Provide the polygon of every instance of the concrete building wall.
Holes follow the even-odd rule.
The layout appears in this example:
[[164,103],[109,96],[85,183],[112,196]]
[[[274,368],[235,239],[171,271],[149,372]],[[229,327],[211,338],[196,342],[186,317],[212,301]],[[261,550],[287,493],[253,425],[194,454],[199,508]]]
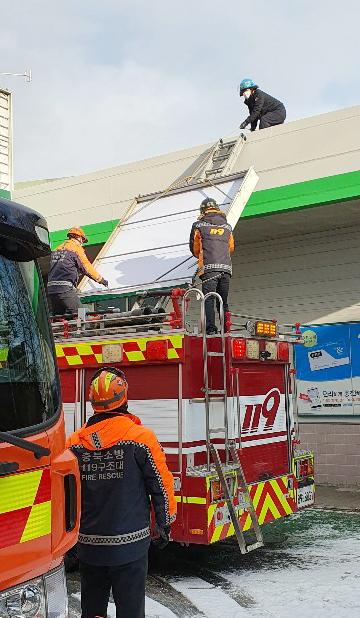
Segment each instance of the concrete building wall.
[[317,484],[351,486],[360,486],[360,424],[352,424],[332,422],[312,423],[302,422],[300,425],[300,431],[301,447],[309,449],[314,452],[315,458],[315,476]]
[[360,143],[358,137],[360,133],[360,106],[352,107],[292,122],[260,131],[253,132],[248,135],[246,145],[242,150],[234,167],[234,171],[246,170],[253,165],[260,178],[256,191],[344,173],[360,169]]
[[163,190],[183,176],[195,169],[208,149],[205,145],[111,168],[75,177],[62,179],[20,188],[14,191],[13,199],[37,210],[46,217],[50,231],[65,229],[75,225],[86,225],[119,219],[124,216],[135,197]]
[[[137,196],[161,191],[181,178],[194,172],[213,144],[206,144],[191,148],[79,176],[23,186],[14,191],[13,199],[38,210],[48,219],[50,231],[65,229],[74,224],[85,225],[119,219],[123,217],[132,201]],[[360,105],[345,109],[293,122],[248,134],[247,140],[234,165],[233,172],[242,171],[253,165],[260,178],[256,191],[272,188],[354,171],[360,170],[360,144],[358,138],[360,131]]]

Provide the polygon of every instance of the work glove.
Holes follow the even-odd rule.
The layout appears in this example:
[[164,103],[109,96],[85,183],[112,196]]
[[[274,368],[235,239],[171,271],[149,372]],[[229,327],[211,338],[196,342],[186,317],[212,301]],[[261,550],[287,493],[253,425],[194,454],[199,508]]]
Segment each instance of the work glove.
[[161,527],[157,525],[156,523],[154,527],[152,541],[153,545],[159,549],[164,549],[169,542],[170,529],[170,526]]
[[241,123],[240,127],[239,127],[241,130],[246,128],[247,124],[248,124],[247,121],[243,121],[245,122]]
[[108,281],[106,279],[102,278],[99,283],[102,285],[105,285],[103,286],[108,287]]

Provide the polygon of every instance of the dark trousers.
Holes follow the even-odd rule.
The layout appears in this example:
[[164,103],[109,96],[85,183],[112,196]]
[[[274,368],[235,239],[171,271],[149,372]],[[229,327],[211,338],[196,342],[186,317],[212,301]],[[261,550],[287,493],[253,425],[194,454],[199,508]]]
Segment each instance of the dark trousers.
[[[209,292],[217,292],[221,297],[223,301],[224,314],[229,311],[228,301],[228,297],[230,278],[230,274],[225,272],[208,271],[201,276],[203,294],[205,295]],[[210,297],[205,302],[206,326],[206,330],[207,334],[213,334],[217,332],[215,321],[214,298]],[[219,301],[216,301],[218,313],[219,311]],[[225,326],[225,333],[226,331],[226,324]]]
[[146,553],[139,559],[133,562],[117,566],[100,566],[90,565],[80,561],[81,587],[81,605],[82,611],[81,618],[106,617],[110,593],[111,589],[116,607],[116,618],[145,618],[145,586],[148,564],[148,554]]
[[71,313],[76,313],[78,309],[82,306],[75,289],[65,289],[67,290],[57,293],[50,293],[48,295],[53,315],[63,315],[68,312]]
[[286,111],[284,106],[277,109],[271,112],[268,112],[262,116],[261,116],[259,125],[259,129],[262,129],[284,123],[286,116]]

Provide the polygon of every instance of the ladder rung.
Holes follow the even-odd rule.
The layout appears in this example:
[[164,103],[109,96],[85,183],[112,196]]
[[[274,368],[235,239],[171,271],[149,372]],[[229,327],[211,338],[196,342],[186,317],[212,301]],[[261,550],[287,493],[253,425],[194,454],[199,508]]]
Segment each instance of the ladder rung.
[[209,433],[211,434],[213,433],[226,432],[226,428],[222,427],[218,427],[220,428],[215,428],[209,429]]
[[209,389],[208,392],[209,395],[217,394],[221,394],[224,395],[228,392],[225,390],[213,390]]
[[228,154],[218,155],[213,157],[212,160],[214,162],[218,161],[227,160],[229,157],[230,153],[226,153]]
[[220,167],[216,168],[206,171],[206,175],[214,174],[219,173],[225,168],[223,167]]
[[226,357],[224,356],[226,355],[221,352],[209,352],[208,351],[207,356],[213,356],[222,357]]
[[264,543],[260,541],[259,541],[252,544],[246,546],[247,553],[248,552],[249,552],[264,546]]

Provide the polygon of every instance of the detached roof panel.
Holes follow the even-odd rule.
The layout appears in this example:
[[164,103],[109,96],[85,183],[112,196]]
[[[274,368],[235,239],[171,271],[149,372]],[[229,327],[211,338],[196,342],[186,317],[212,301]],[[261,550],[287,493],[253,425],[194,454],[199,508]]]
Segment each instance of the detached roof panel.
[[[161,286],[166,287],[191,281],[196,269],[195,259],[189,251],[188,242],[192,223],[198,218],[200,202],[206,197],[213,197],[223,210],[227,212],[230,223],[235,226],[247,200],[238,199],[244,178],[242,174],[235,178],[208,186],[200,185],[167,195],[154,197],[138,203],[133,214],[118,230],[108,242],[95,265],[98,270],[109,283],[110,292],[123,292],[134,289],[138,290]],[[92,281],[87,281],[83,289],[83,296],[100,292],[104,293],[104,288]],[[253,181],[256,185],[257,177],[254,173]]]

